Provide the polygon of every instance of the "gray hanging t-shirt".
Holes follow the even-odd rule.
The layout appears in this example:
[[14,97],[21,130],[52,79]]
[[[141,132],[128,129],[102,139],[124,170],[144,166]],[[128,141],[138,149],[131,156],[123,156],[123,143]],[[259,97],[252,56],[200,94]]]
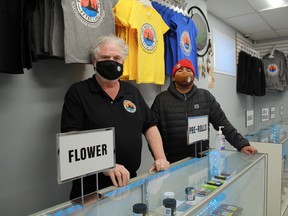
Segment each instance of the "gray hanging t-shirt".
[[282,58],[276,55],[272,57],[268,57],[271,56],[268,54],[263,57],[262,62],[263,60],[263,65],[265,76],[266,86],[266,90],[277,91],[283,91],[285,90],[286,82],[286,74],[285,63]]
[[61,2],[63,11],[64,19],[64,40],[65,62],[68,63],[90,63],[89,51],[96,41],[98,37],[111,34],[115,34],[115,22],[114,18],[113,7],[117,1],[113,0],[62,0]]

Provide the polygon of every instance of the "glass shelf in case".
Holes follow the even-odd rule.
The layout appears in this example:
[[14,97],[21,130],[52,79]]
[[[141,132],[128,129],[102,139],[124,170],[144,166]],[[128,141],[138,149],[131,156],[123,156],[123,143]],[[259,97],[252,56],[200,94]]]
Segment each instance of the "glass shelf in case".
[[[98,199],[95,193],[85,197],[85,202],[81,199],[67,202],[43,211],[33,214],[33,216],[47,215],[51,216],[66,215],[105,216],[103,215],[116,216],[126,216],[133,215],[132,210],[134,204],[139,203],[143,203],[147,205],[148,211],[147,215],[152,216],[163,215],[163,201],[165,192],[173,192],[174,198],[177,202],[176,215],[212,215],[217,212],[224,212],[226,208],[237,210],[234,214],[260,216],[266,215],[266,180],[267,176],[266,163],[266,154],[246,155],[242,153],[234,151],[225,151],[220,154],[213,149],[205,156],[201,158],[186,159],[172,164],[168,170],[156,173],[147,173],[133,179],[129,185],[120,188],[110,187],[100,190],[98,194],[101,194],[102,198]],[[222,185],[217,187],[206,184],[210,180],[212,181],[215,176],[220,174],[225,175],[227,179],[221,181]],[[196,190],[192,200],[187,200],[187,196],[185,193],[185,187],[192,187]]]
[[[288,206],[288,154],[288,139],[287,137],[288,125],[283,123],[270,125],[266,130],[260,130],[253,135],[247,136],[247,138],[250,142],[251,145],[257,148],[258,152],[262,153],[266,153],[268,156],[268,172],[269,174],[267,178],[267,215],[279,215],[283,216],[285,211]],[[258,140],[254,138],[258,136]]]
[[[163,194],[168,191],[174,192],[177,203],[177,208],[176,215],[212,215],[218,211],[219,216],[221,211],[223,216],[225,213],[224,206],[227,205],[236,209],[233,215],[266,215],[265,194],[266,196],[266,156],[258,154],[254,155],[246,155],[242,153],[231,151],[225,151],[222,163],[218,170],[214,171],[210,169],[215,163],[215,157],[219,156],[216,151],[211,151],[207,157],[194,159],[193,161],[188,161],[180,164],[181,168],[177,168],[173,169],[168,172],[158,173],[154,176],[149,176],[147,186],[148,204],[151,215],[163,215],[163,209],[162,204],[163,198]],[[200,195],[196,195],[194,201],[187,201],[185,197],[185,188],[191,186],[195,188],[196,194],[203,191],[206,185],[205,182],[212,179],[214,175],[218,175],[222,173],[229,176],[220,187],[214,190],[207,190],[207,196]],[[262,206],[259,208],[255,209],[255,206]],[[226,213],[231,212],[227,210]]]

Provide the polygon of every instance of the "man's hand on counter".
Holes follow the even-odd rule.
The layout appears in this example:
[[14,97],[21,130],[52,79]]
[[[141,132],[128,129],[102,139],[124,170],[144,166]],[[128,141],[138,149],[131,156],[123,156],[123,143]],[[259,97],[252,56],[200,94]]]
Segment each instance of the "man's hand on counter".
[[114,186],[119,187],[126,186],[129,182],[130,178],[130,174],[128,170],[122,165],[118,164],[116,164],[114,168],[110,169],[107,170],[103,172],[103,174],[110,177],[112,181]]
[[157,172],[161,171],[166,170],[168,169],[170,165],[169,161],[168,161],[165,159],[156,159],[154,162],[153,166],[149,169],[149,172],[157,171]]
[[242,148],[241,151],[243,153],[248,154],[252,154],[257,153],[257,149],[252,146],[246,146]]

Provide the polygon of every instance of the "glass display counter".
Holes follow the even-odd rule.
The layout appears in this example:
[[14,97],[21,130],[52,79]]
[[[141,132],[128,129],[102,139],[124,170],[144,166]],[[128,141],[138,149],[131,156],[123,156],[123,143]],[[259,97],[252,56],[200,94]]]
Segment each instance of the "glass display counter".
[[[70,201],[34,214],[32,216],[42,216],[47,215],[51,216],[66,215],[104,216],[109,215],[126,216],[133,215],[132,209],[134,204],[139,203],[144,203],[148,210],[146,214],[151,216],[164,215],[164,212],[174,211],[173,207],[163,207],[163,200],[168,198],[176,201],[175,215],[229,215],[247,215],[260,216],[267,215],[266,210],[267,154],[246,155],[235,151],[223,151],[221,154],[213,150],[205,156],[201,158],[187,159],[172,164],[168,170],[156,173],[148,173],[132,179],[130,184],[124,187],[118,188],[112,186],[98,191],[100,198],[95,193],[89,195],[82,199]],[[145,214],[134,214],[137,215],[143,215]]]
[[260,130],[256,133],[248,136],[247,137],[251,144],[261,153],[266,153],[268,156],[268,173],[267,202],[267,211],[268,215],[279,215],[283,216],[288,205],[288,160],[287,162],[288,154],[288,140],[287,136],[288,126],[283,124],[274,124],[266,128]]

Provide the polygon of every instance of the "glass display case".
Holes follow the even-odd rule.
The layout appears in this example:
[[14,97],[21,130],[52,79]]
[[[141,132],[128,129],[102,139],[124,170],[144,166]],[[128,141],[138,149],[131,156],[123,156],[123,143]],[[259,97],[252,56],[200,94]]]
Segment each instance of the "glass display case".
[[[186,159],[172,164],[168,170],[155,173],[147,173],[133,179],[130,184],[124,187],[118,188],[112,186],[98,191],[98,195],[95,193],[76,200],[70,201],[34,214],[32,216],[85,215],[102,216],[107,215],[111,216],[148,215],[209,215],[244,215],[262,216],[267,215],[266,208],[267,158],[266,154],[247,155],[234,151],[223,151],[219,152],[212,150],[205,156],[201,158]],[[146,214],[137,212],[133,215],[133,206],[141,202],[147,209]]]
[[260,130],[254,134],[247,135],[247,138],[253,146],[257,148],[259,153],[266,153],[268,156],[268,173],[267,198],[267,209],[268,215],[279,215],[283,216],[287,208],[288,204],[288,160],[287,162],[288,154],[288,140],[287,136],[288,126],[284,124],[273,124],[266,128]]

